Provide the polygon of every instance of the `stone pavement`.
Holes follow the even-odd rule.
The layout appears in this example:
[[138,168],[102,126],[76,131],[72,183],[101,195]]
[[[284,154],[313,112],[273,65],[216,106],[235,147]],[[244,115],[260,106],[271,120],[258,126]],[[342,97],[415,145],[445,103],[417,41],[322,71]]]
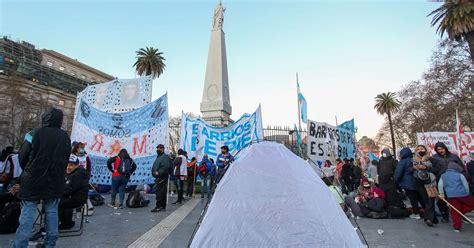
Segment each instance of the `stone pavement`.
[[[199,195],[192,200],[187,200],[184,205],[168,205],[167,211],[156,213],[150,212],[154,205],[154,197],[150,195],[151,203],[147,208],[115,210],[104,205],[95,208],[94,216],[87,217],[90,223],[84,223],[84,233],[77,237],[66,237],[58,239],[58,247],[88,247],[106,248],[111,247],[127,247],[133,243],[137,248],[140,243],[142,247],[156,247],[159,241],[159,247],[174,248],[179,248],[187,246],[207,200],[201,200]],[[399,220],[385,219],[378,220],[361,218],[357,221],[370,247],[474,247],[474,225],[464,224],[462,233],[454,233],[450,224],[441,223],[432,228],[427,227],[422,220],[406,219]],[[0,247],[9,247],[14,235],[0,235]],[[176,201],[176,197],[170,197],[170,202]],[[378,234],[377,229],[383,230],[383,234]],[[139,241],[149,241],[149,244],[137,242]],[[474,217],[472,213],[469,217]],[[173,223],[175,219],[178,223]]]

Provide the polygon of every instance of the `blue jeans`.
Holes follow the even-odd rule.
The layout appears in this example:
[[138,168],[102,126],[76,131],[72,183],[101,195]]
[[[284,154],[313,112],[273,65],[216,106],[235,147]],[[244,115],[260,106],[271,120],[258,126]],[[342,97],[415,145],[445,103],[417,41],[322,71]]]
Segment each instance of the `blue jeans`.
[[[19,221],[20,224],[17,230],[15,235],[15,239],[13,245],[14,248],[24,248],[28,247],[29,240],[32,234],[33,227],[35,219],[37,215],[37,207],[40,201],[22,201],[22,205],[23,205]],[[46,236],[44,242],[45,247],[55,247],[58,236],[58,206],[60,199],[53,199],[43,200],[42,202],[45,213],[45,222]]]
[[207,197],[209,198],[211,194],[211,188],[212,180],[212,176],[208,175],[207,177],[203,178],[201,178],[201,194],[203,198],[206,190],[207,193]]
[[122,175],[123,176],[118,176],[112,177],[112,185],[111,204],[113,204],[114,206],[116,198],[116,194],[119,193],[119,205],[124,206],[125,190],[129,180],[127,177]]

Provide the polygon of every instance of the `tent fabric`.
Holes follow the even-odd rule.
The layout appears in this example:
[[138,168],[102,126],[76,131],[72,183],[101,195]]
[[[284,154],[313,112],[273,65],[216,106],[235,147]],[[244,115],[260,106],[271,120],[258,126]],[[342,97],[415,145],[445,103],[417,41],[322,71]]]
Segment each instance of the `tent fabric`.
[[329,189],[311,167],[303,160],[282,145],[269,142],[263,142],[247,147],[230,167],[218,186],[202,222],[191,243],[191,247],[340,247],[364,247],[356,232]]

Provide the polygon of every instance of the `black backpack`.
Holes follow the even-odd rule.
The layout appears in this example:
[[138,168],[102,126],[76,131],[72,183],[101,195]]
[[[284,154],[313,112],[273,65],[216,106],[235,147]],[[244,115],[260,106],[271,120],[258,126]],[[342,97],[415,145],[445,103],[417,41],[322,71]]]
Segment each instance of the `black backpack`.
[[93,206],[99,206],[104,204],[105,202],[105,198],[101,195],[96,192],[92,193],[90,193],[89,198],[89,199],[91,202]]
[[130,159],[120,159],[120,165],[118,167],[118,172],[122,175],[128,176],[131,175],[132,167],[132,163],[134,162]]
[[19,225],[19,219],[21,212],[21,204],[16,201],[12,201],[14,202],[7,203],[4,208],[0,211],[0,234],[6,234],[15,233]]
[[140,193],[140,191],[134,190],[135,191],[131,191],[128,195],[126,202],[127,207],[132,208],[137,208],[145,206],[145,202],[143,198]]

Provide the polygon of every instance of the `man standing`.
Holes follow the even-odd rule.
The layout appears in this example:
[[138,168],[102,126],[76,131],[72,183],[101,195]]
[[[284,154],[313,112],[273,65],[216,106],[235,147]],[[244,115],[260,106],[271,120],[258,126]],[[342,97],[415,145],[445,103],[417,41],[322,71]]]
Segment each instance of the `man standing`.
[[[430,161],[432,162],[438,183],[441,177],[446,171],[449,163],[454,162],[453,167],[456,163],[459,167],[457,170],[464,173],[464,167],[462,162],[457,155],[450,152],[447,147],[443,142],[437,142],[435,145],[435,149],[436,153],[432,156]],[[449,222],[449,209],[447,205],[444,201],[438,201],[438,207],[442,215],[442,222],[447,223]],[[446,197],[448,198],[451,196],[447,195]]]
[[160,143],[157,147],[157,152],[158,156],[154,162],[152,169],[152,175],[155,179],[156,187],[156,207],[150,212],[155,212],[164,211],[166,208],[166,202],[168,180],[170,167],[170,160],[168,155],[164,153],[164,145]]
[[20,189],[16,197],[22,200],[23,207],[19,221],[20,225],[16,232],[13,247],[22,248],[28,247],[28,243],[32,232],[34,222],[37,212],[37,207],[41,200],[46,216],[46,223],[45,221],[46,234],[44,245],[47,247],[55,247],[58,236],[58,205],[64,190],[64,186],[65,171],[69,159],[71,143],[68,135],[65,131],[61,129],[63,118],[63,114],[61,110],[51,107],[42,115],[42,127],[30,131],[25,137],[25,141],[20,149],[19,156],[20,165],[23,170],[20,179]]
[[354,190],[353,187],[352,181],[353,177],[353,172],[352,167],[349,161],[349,159],[345,158],[344,157],[344,162],[343,166],[341,170],[341,183],[342,191],[344,194],[348,194]]
[[216,184],[220,182],[226,171],[231,162],[233,162],[234,158],[233,157],[229,152],[229,147],[227,146],[222,146],[221,149],[221,154],[218,155],[216,164],[218,169],[217,170],[217,175]]

